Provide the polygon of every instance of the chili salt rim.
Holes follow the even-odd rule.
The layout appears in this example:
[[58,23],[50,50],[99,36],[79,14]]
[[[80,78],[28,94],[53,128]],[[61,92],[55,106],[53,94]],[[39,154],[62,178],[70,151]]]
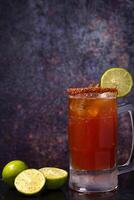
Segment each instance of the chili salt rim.
[[84,88],[71,88],[67,89],[67,93],[70,95],[82,94],[87,93],[101,93],[99,94],[103,93],[108,92],[114,93],[118,93],[118,90],[115,88],[108,88],[94,87],[86,87]]

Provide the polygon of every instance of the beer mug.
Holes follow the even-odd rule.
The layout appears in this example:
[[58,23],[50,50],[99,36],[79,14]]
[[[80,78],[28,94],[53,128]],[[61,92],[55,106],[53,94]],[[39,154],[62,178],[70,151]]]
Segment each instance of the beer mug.
[[[92,87],[90,88],[73,88],[68,90],[69,95],[68,116],[68,136],[69,150],[70,168],[69,187],[74,190],[85,193],[96,192],[105,192],[115,190],[118,186],[118,175],[133,170],[133,155],[134,135],[133,114],[134,108],[132,104],[124,105],[119,107],[117,103],[117,90],[113,88],[106,88]],[[123,112],[128,112],[130,119],[131,123],[132,137],[132,144],[130,154],[128,159],[126,163],[122,165],[118,165],[117,153],[118,145],[118,115],[122,115]]]

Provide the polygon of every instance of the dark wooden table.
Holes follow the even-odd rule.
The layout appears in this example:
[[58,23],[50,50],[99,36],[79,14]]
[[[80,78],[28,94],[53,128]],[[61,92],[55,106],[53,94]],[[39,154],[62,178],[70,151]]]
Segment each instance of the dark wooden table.
[[119,176],[119,186],[117,190],[112,192],[93,194],[84,194],[76,192],[73,191],[68,188],[68,184],[66,184],[63,188],[59,190],[47,191],[45,190],[41,193],[37,195],[33,196],[25,196],[19,193],[14,189],[11,189],[6,186],[1,180],[0,183],[0,200],[134,200],[134,170],[133,172],[124,174]]

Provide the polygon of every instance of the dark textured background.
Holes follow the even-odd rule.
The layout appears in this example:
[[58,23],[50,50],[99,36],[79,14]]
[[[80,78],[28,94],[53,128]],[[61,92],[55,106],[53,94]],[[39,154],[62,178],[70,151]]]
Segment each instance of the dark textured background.
[[[0,0],[0,168],[8,161],[14,159],[20,159],[24,160],[33,167],[38,167],[48,165],[53,165],[66,168],[68,164],[67,131],[67,97],[64,91],[71,86],[84,86],[93,81],[97,81],[103,72],[110,67],[123,67],[127,68],[134,74],[134,0],[37,0]],[[134,97],[134,91],[122,101],[133,103]],[[126,124],[124,120],[122,124]]]

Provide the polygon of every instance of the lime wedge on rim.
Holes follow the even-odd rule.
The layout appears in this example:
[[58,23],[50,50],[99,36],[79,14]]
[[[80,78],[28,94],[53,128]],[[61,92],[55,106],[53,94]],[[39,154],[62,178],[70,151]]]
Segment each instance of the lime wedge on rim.
[[39,171],[35,169],[28,169],[23,171],[15,178],[15,182],[14,183],[16,188],[19,192],[24,194],[27,195],[32,195],[37,193],[41,191],[45,184],[45,180],[46,182],[44,175]]
[[65,184],[66,180],[67,180],[68,172],[62,169],[57,168],[53,167],[45,167],[38,170],[45,176],[46,180],[46,188],[49,189],[57,189],[61,187]]
[[131,91],[133,84],[133,79],[131,75],[126,69],[122,68],[111,68],[107,70],[106,70],[101,77],[100,84],[100,86],[104,88],[104,87],[107,88],[113,88],[113,87],[117,88],[118,92],[118,97],[122,97],[126,95]]

